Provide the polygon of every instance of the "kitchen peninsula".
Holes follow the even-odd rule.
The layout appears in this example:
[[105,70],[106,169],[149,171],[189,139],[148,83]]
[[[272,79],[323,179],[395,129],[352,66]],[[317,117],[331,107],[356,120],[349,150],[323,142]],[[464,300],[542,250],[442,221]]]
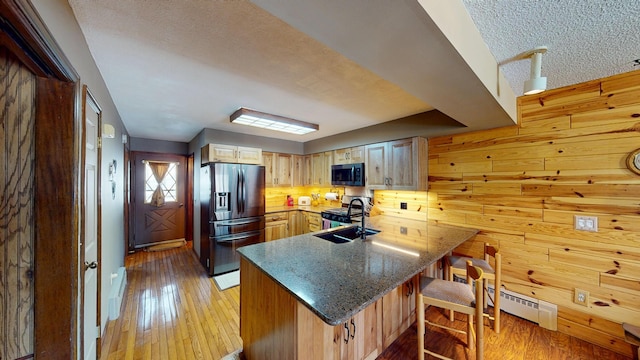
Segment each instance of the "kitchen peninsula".
[[367,227],[382,231],[363,240],[357,239],[351,242],[338,244],[307,234],[244,247],[237,250],[241,255],[241,280],[240,329],[245,358],[250,359],[361,359],[374,358],[411,323],[411,311],[415,312],[415,290],[417,286],[417,275],[453,249],[476,234],[477,230],[438,224],[431,221],[409,220],[382,215],[367,219]]

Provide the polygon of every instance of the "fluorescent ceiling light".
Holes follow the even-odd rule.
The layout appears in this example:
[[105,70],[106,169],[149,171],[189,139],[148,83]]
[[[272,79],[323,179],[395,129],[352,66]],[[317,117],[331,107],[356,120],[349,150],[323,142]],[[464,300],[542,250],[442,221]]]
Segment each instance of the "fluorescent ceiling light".
[[302,135],[319,130],[319,125],[280,116],[266,113],[244,108],[240,108],[230,116],[230,120],[232,123],[245,125],[272,130],[273,130]]

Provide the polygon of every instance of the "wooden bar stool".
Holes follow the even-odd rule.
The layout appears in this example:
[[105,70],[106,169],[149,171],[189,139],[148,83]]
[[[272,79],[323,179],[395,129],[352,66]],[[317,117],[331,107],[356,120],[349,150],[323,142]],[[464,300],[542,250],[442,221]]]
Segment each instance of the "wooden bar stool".
[[[420,293],[417,297],[418,349],[418,360],[424,360],[424,353],[443,359],[452,359],[425,349],[425,324],[427,323],[431,325],[467,335],[467,348],[472,349],[476,348],[476,360],[483,359],[484,352],[483,343],[484,332],[483,319],[482,269],[472,266],[472,262],[468,261],[466,267],[467,284],[455,282],[435,278],[420,276]],[[466,331],[456,329],[431,322],[425,319],[425,305],[437,307],[463,313],[467,315]],[[472,289],[472,284],[475,284],[475,295]]]
[[[465,276],[466,268],[466,261],[471,260],[473,265],[483,269],[483,274],[484,304],[487,310],[484,315],[493,321],[493,328],[496,333],[500,333],[500,311],[501,267],[501,255],[495,247],[485,242],[484,251],[484,259],[455,256],[445,256],[445,273],[449,280],[453,282],[453,275]],[[494,281],[494,296],[489,295],[488,286],[489,280]],[[488,299],[492,300],[494,309],[492,317],[489,313],[488,306]],[[453,321],[454,317],[454,312],[450,312],[450,320]]]
[[638,360],[640,357],[640,327],[632,325],[627,323],[623,323],[622,325],[625,332],[625,341],[630,344],[631,344],[634,350],[634,354],[633,355],[635,360]]

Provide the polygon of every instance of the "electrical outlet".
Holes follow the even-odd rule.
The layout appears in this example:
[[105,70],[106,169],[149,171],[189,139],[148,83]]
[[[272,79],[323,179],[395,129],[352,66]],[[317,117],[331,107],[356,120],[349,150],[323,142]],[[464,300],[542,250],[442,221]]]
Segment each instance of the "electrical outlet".
[[589,302],[589,293],[588,291],[575,288],[574,291],[574,303],[585,306],[588,306]]
[[400,208],[403,209],[405,209],[406,211],[407,207],[407,203],[405,202],[401,202],[400,204]]
[[400,227],[400,233],[404,235],[408,234],[407,233],[407,228],[405,227]]
[[575,230],[585,231],[598,232],[598,218],[594,216],[584,216],[574,215],[574,226]]

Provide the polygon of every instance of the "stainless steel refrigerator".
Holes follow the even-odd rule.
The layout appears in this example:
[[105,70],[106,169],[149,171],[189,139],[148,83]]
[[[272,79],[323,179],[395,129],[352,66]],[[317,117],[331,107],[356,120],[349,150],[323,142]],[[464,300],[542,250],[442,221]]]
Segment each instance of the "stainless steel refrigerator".
[[239,269],[239,255],[235,252],[238,247],[264,242],[265,232],[265,166],[239,164],[219,163],[210,163],[202,166],[200,180],[201,219],[200,260],[210,276],[218,275]]

